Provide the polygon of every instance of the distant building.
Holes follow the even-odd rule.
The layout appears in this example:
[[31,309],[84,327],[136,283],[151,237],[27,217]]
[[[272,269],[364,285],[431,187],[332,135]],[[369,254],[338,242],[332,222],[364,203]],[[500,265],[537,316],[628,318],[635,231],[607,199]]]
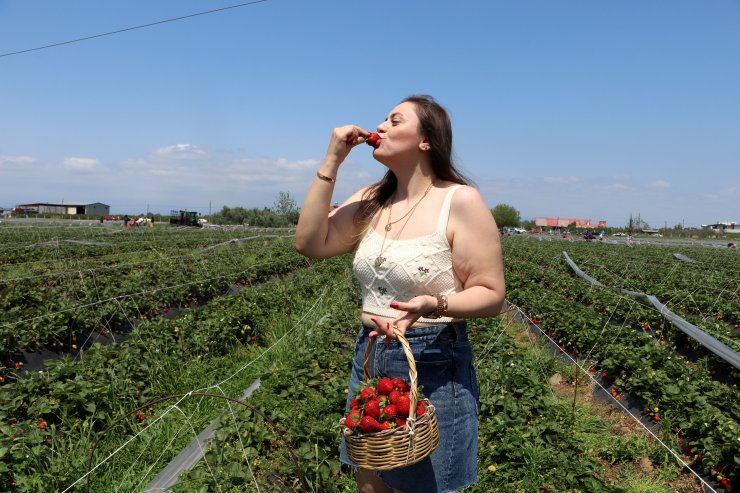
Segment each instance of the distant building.
[[599,221],[597,225],[590,219],[551,217],[535,217],[535,225],[549,227],[558,228],[574,226],[576,228],[584,229],[587,228],[606,228],[606,221]]
[[718,234],[726,234],[740,233],[740,226],[736,222],[732,221],[719,221],[713,224],[702,225],[702,228],[706,228],[712,230]]
[[40,203],[18,204],[14,212],[32,212],[40,214],[89,215],[102,216],[110,215],[110,206],[99,202],[92,203],[88,202],[72,202],[63,204],[55,203]]

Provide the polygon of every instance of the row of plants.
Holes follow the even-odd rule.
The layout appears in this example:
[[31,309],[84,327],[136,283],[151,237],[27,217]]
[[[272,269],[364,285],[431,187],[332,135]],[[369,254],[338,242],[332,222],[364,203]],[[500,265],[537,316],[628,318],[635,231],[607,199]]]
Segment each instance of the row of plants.
[[[211,388],[212,392],[237,393],[271,366],[272,360],[266,357],[246,370],[245,361],[257,359],[274,342],[276,327],[286,320],[299,318],[346,270],[346,259],[324,263],[320,271],[314,268],[301,269],[281,280],[246,288],[236,296],[219,298],[198,310],[189,310],[175,320],[158,317],[139,323],[123,344],[93,345],[75,360],[68,357],[50,362],[44,372],[32,373],[0,388],[0,491],[60,491],[86,473],[86,460],[99,433],[149,400],[175,393],[186,393],[196,388],[208,388],[221,380],[220,386]],[[129,434],[140,431],[157,419],[152,410],[144,409],[107,434],[96,450],[95,460],[101,460],[125,442]],[[213,416],[214,403],[193,402],[180,405],[184,415],[191,415],[186,425],[202,430]],[[141,464],[156,463],[174,430],[175,425],[165,427],[148,456],[135,452]],[[122,469],[117,462],[107,470],[104,466],[94,479],[107,484],[94,486],[91,491],[113,491],[110,481],[121,481]],[[165,448],[170,459],[194,437],[185,434]],[[242,371],[231,381],[224,381],[223,365]],[[300,339],[291,343],[291,351],[303,346]],[[73,491],[83,491],[84,482],[77,485]],[[129,460],[128,451],[120,460]],[[143,480],[141,476],[134,476],[136,482]],[[138,489],[123,487],[124,491]]]
[[175,228],[168,225],[159,225],[155,227],[124,228],[117,225],[102,225],[104,226],[64,228],[55,227],[45,228],[33,227],[28,230],[0,227],[0,265],[4,277],[17,277],[4,273],[27,270],[39,266],[47,268],[54,267],[48,265],[61,261],[71,261],[92,258],[116,261],[120,255],[153,250],[165,250],[172,253],[182,249],[188,250],[205,247],[251,234],[244,230],[219,228]]
[[124,268],[115,267],[86,270],[82,267],[63,276],[25,278],[11,281],[0,281],[0,361],[19,361],[21,351],[36,351],[43,348],[53,350],[74,350],[93,331],[105,333],[120,331],[123,327],[158,314],[168,312],[221,295],[234,286],[240,286],[263,282],[277,275],[281,275],[306,265],[305,259],[296,253],[291,242],[283,240],[259,240],[250,242],[229,245],[203,252],[199,249],[175,258],[164,256],[158,251],[139,255],[142,264],[131,264]]
[[[614,258],[615,252],[604,254],[604,245],[576,244],[566,252],[576,264],[589,275],[610,287],[620,287],[634,291],[641,291],[655,296],[675,313],[736,350],[740,350],[740,324],[736,321],[740,312],[740,301],[735,294],[740,287],[737,280],[728,278],[727,271],[717,268],[713,269],[695,268],[701,272],[711,271],[712,277],[705,277],[703,282],[708,283],[713,279],[715,284],[696,285],[692,288],[679,286],[675,278],[691,279],[693,274],[679,270],[682,265],[675,261],[670,269],[665,269],[656,263],[648,249],[643,248],[638,252],[646,256],[640,261],[627,261]],[[569,274],[570,272],[564,263],[560,246],[528,241],[518,241],[515,248],[510,248],[510,253],[507,260],[522,261],[551,266],[554,273]],[[641,300],[649,309],[640,311],[641,315],[653,325],[662,323],[663,318],[650,304]],[[653,278],[662,272],[665,278],[660,283]],[[651,276],[651,284],[646,283],[645,276]],[[704,310],[704,315],[698,315],[701,306]],[[712,252],[721,257],[725,252]],[[688,344],[699,346],[694,342],[687,340]],[[629,252],[634,259],[636,253]],[[652,312],[652,316],[645,313]]]
[[[548,266],[519,258],[509,258],[508,265],[515,271],[525,271],[542,286],[566,297],[567,301],[580,303],[587,306],[613,323],[631,327],[660,341],[668,341],[683,354],[691,355],[697,358],[703,358],[712,373],[720,379],[735,379],[738,375],[736,369],[727,362],[704,347],[696,340],[676,328],[651,304],[642,298],[621,294],[613,289],[593,286],[573,274],[561,259]],[[707,333],[721,337],[729,330],[725,325],[716,327],[703,323]],[[734,340],[725,340],[726,344],[734,345]]]
[[[612,386],[615,397],[626,391],[641,399],[649,416],[655,416],[665,432],[673,435],[674,446],[680,453],[691,452],[691,460],[708,472],[720,467],[731,481],[735,481],[740,464],[738,416],[740,405],[740,394],[735,386],[722,384],[712,379],[706,365],[690,365],[676,354],[669,339],[653,339],[646,333],[655,330],[648,324],[648,331],[641,333],[625,323],[635,319],[612,320],[618,305],[618,300],[601,297],[606,292],[574,279],[563,270],[549,270],[538,265],[512,261],[513,253],[507,257],[507,295],[512,302],[521,307],[554,339],[575,358],[589,357],[584,363],[599,372],[603,381]],[[668,327],[658,326],[664,331]]]

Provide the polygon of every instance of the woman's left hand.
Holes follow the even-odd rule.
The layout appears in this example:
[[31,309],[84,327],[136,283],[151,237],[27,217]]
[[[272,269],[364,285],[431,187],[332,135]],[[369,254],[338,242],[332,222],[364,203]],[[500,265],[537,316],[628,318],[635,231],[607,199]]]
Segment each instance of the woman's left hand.
[[403,335],[419,318],[432,311],[436,308],[437,302],[434,297],[427,295],[421,295],[413,298],[407,302],[393,302],[390,307],[401,311],[398,317],[391,322],[387,322],[384,324],[376,319],[371,319],[375,322],[377,329],[369,333],[370,337],[381,336],[385,336],[387,341],[390,339],[397,339],[394,329]]

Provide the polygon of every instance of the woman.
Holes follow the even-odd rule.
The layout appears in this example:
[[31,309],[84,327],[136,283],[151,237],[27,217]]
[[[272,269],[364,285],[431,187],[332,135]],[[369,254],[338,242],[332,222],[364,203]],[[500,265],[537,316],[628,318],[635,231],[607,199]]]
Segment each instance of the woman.
[[[373,344],[370,369],[373,376],[408,377],[408,365],[393,330],[403,333],[409,342],[417,365],[419,384],[438,412],[440,444],[431,456],[412,466],[379,473],[357,468],[358,489],[362,492],[448,492],[476,482],[478,392],[465,318],[496,316],[501,310],[505,292],[499,236],[494,219],[479,193],[466,183],[452,163],[452,131],[448,113],[430,96],[411,96],[400,103],[376,129],[380,137],[372,156],[389,169],[382,180],[353,194],[348,200],[327,215],[338,170],[352,148],[363,143],[371,133],[353,124],[334,129],[325,158],[307,194],[296,230],[296,247],[304,256],[319,259],[355,251],[353,269],[362,288],[363,308],[347,402],[354,397],[363,377],[362,358],[367,344]],[[341,460],[351,465],[342,442]]]

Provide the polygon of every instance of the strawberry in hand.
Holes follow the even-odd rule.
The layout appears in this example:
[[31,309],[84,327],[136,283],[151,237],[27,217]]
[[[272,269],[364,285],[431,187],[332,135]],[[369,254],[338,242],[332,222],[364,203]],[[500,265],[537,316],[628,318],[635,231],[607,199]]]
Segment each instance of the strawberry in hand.
[[380,143],[380,138],[379,134],[372,132],[371,132],[365,140],[367,144],[373,147],[374,148],[378,148]]

